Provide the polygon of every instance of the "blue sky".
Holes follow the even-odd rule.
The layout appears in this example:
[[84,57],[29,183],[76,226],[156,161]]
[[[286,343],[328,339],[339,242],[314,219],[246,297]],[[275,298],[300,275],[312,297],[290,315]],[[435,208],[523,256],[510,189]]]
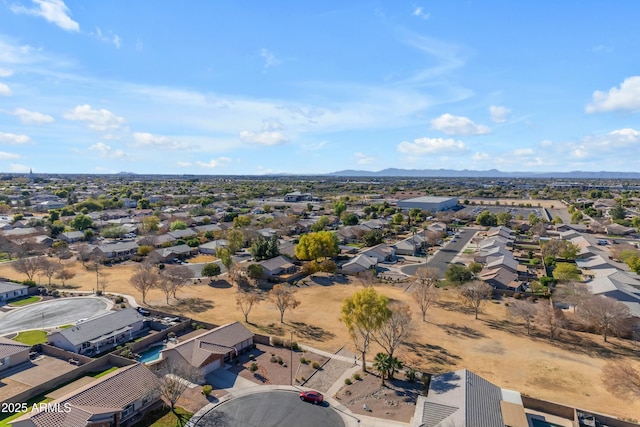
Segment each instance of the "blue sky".
[[438,168],[516,171],[640,171],[640,33],[637,29],[640,1],[610,1],[380,1],[267,2],[249,1],[142,1],[0,0],[0,172],[109,173],[117,172],[195,174],[325,173],[345,169],[378,170],[390,167],[417,169]]

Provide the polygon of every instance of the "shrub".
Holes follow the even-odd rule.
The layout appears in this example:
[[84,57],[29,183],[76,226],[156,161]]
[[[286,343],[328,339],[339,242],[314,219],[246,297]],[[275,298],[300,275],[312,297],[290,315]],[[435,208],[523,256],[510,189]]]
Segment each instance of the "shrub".
[[121,310],[122,309],[126,308],[126,304],[122,303],[120,305]]
[[319,363],[316,361],[315,360],[312,364],[313,369],[319,369],[320,367],[320,363]]
[[278,364],[282,365],[283,363],[283,359],[279,356],[277,356],[276,359]]
[[355,373],[353,376],[354,380],[358,380],[357,381],[361,380],[361,375],[359,373]]
[[408,369],[405,374],[408,381],[412,383],[415,382],[417,374],[415,369],[409,368]]
[[117,304],[119,304],[123,302],[124,300],[125,299],[121,296],[119,296],[115,298],[114,302]]
[[273,355],[270,359],[271,364],[272,363],[276,363],[277,362],[277,358],[274,356]]
[[25,280],[21,283],[24,285],[29,287],[33,287],[36,286],[36,282],[32,280]]
[[250,360],[255,360],[255,358],[254,354],[249,354],[248,356]]
[[345,385],[351,385],[352,383],[352,381],[348,378],[347,377],[344,381]]
[[300,363],[304,364],[308,364],[310,361],[303,356],[303,357],[300,358]]
[[522,296],[521,293],[516,292],[516,294],[515,292],[513,296],[514,298],[515,299],[521,299]]
[[291,346],[291,349],[294,351],[300,351],[301,349],[298,343],[297,342],[293,342]]
[[203,386],[202,391],[203,395],[208,396],[211,394],[212,390],[212,386],[208,384],[207,384]]
[[283,346],[283,339],[278,337],[272,337],[271,339],[273,347],[274,346]]
[[102,290],[98,290],[97,292],[96,290],[96,294],[97,296],[101,296],[103,295],[103,291]]
[[251,364],[249,370],[252,372],[254,372],[258,370],[258,364],[254,362],[254,363]]

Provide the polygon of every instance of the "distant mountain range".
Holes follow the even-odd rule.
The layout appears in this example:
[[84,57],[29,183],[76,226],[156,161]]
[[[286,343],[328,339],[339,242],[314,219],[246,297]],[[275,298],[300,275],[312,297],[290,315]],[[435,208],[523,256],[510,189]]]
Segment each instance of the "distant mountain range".
[[598,172],[584,171],[558,172],[504,172],[494,169],[479,171],[475,170],[429,169],[407,169],[390,168],[378,171],[350,170],[345,170],[329,173],[330,176],[359,177],[422,177],[445,178],[533,178],[549,179],[551,178],[564,179],[640,179],[640,173],[636,172],[614,172],[602,171]]

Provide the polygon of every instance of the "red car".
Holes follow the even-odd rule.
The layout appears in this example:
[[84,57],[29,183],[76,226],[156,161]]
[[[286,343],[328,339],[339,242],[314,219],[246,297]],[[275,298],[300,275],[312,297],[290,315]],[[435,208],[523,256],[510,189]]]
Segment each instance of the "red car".
[[323,396],[320,392],[314,391],[302,391],[300,394],[300,398],[301,400],[315,404],[321,404],[323,401]]

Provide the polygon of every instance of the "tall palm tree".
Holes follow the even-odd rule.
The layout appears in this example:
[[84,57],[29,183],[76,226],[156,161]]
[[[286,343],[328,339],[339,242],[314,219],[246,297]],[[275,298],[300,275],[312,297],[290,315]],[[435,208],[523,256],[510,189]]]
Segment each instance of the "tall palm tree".
[[391,358],[385,353],[379,352],[375,357],[374,361],[373,366],[380,374],[382,381],[382,386],[385,386],[385,378],[391,370]]

